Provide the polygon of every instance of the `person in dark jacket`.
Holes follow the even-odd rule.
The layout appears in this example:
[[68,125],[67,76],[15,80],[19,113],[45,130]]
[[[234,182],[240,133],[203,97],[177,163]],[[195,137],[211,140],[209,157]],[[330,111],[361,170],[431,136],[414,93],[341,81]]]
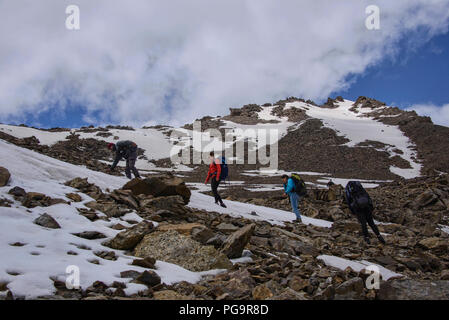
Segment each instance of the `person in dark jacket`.
[[115,152],[115,158],[113,163],[110,168],[112,172],[122,158],[126,159],[126,165],[125,172],[126,176],[130,179],[132,178],[131,174],[131,170],[136,178],[140,178],[139,173],[135,166],[137,158],[137,146],[134,142],[128,140],[120,141],[115,144],[109,142],[108,147],[111,151]]
[[368,195],[368,204],[365,208],[361,209],[356,208],[355,200],[350,192],[345,192],[346,201],[351,212],[356,215],[361,225],[362,231],[364,238],[365,242],[370,243],[368,230],[367,223],[371,228],[377,237],[380,242],[384,244],[386,243],[384,239],[380,233],[374,221],[373,216],[374,206],[370,197]]
[[226,206],[223,202],[219,194],[218,193],[218,187],[221,181],[220,179],[221,173],[221,165],[219,159],[216,159],[214,155],[214,151],[210,152],[210,162],[209,169],[205,183],[206,185],[210,179],[211,183],[211,188],[215,199],[215,203],[218,204],[223,207],[226,208]]

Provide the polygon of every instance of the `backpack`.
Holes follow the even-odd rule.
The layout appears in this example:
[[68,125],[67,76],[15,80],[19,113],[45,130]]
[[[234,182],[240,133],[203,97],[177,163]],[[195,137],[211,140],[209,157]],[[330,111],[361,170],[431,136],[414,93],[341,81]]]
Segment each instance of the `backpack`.
[[363,187],[359,181],[349,181],[345,189],[346,197],[348,201],[348,205],[354,209],[355,211],[359,211],[372,210],[373,208],[372,202],[370,197],[366,190]]
[[225,180],[227,179],[228,175],[228,165],[226,163],[226,159],[223,155],[221,163],[221,169],[220,180],[224,181]]
[[300,196],[305,196],[307,193],[307,188],[305,183],[302,179],[298,174],[292,174],[291,177],[295,185],[295,192]]

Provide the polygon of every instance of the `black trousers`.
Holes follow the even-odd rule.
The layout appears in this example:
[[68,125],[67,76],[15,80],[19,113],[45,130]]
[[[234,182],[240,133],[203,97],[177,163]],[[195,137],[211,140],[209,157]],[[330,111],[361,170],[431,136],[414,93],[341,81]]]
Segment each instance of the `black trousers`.
[[217,203],[218,202],[223,203],[223,202],[219,194],[218,195],[218,190],[217,190],[219,185],[221,181],[222,180],[217,181],[215,177],[212,177],[211,182],[211,186],[212,192],[215,198],[215,202]]
[[364,237],[369,237],[367,226],[367,224],[368,224],[376,235],[376,236],[380,235],[380,233],[373,219],[372,210],[364,210],[366,211],[358,212],[356,214],[358,219],[361,225]]
[[126,159],[126,164],[125,173],[128,178],[131,179],[131,170],[132,172],[136,178],[140,178],[140,176],[138,171],[135,166],[136,160],[136,158],[130,158]]

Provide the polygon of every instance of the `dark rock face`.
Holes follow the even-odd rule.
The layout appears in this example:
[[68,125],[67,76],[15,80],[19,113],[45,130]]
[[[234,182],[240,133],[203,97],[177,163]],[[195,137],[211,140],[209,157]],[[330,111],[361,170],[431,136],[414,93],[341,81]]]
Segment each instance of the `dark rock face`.
[[57,221],[52,217],[49,215],[45,213],[44,214],[35,219],[34,222],[36,224],[44,227],[53,229],[57,229],[61,228]]
[[134,179],[129,182],[123,186],[123,190],[131,190],[132,194],[136,196],[141,194],[146,195],[151,195],[155,197],[180,195],[183,199],[185,204],[188,204],[191,195],[190,191],[183,180],[179,178],[169,175],[165,175],[163,176],[153,177],[145,179]]
[[[316,119],[310,119],[298,129],[289,133],[279,141],[279,166],[282,170],[289,171],[295,171],[297,167],[304,171],[321,172],[325,172],[342,177],[352,178],[356,176],[361,179],[370,179],[375,176],[378,179],[385,180],[397,178],[390,170],[390,166],[394,165],[401,168],[408,168],[409,164],[404,160],[396,158],[391,158],[389,153],[385,151],[378,151],[373,148],[357,147],[350,147],[343,145],[349,141],[342,136],[338,136],[334,130],[324,127],[321,121]],[[297,150],[298,156],[292,156],[292,150]]]
[[438,280],[434,281],[428,280],[395,280],[393,281],[383,282],[380,287],[379,294],[379,299],[382,300],[449,300],[449,281],[445,280]]

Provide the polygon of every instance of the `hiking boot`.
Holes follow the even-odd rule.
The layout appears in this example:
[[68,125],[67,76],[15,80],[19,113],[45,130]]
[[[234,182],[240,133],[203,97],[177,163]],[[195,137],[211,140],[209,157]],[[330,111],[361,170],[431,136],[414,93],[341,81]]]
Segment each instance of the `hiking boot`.
[[219,204],[221,205],[220,206],[224,208],[228,208],[227,207],[223,202]]
[[367,244],[371,244],[369,238],[370,237],[364,237],[364,239]]
[[382,236],[380,235],[377,236],[377,237],[379,241],[383,244],[386,244],[386,242]]
[[301,218],[297,218],[293,220],[292,219],[292,223],[302,223],[302,219]]

